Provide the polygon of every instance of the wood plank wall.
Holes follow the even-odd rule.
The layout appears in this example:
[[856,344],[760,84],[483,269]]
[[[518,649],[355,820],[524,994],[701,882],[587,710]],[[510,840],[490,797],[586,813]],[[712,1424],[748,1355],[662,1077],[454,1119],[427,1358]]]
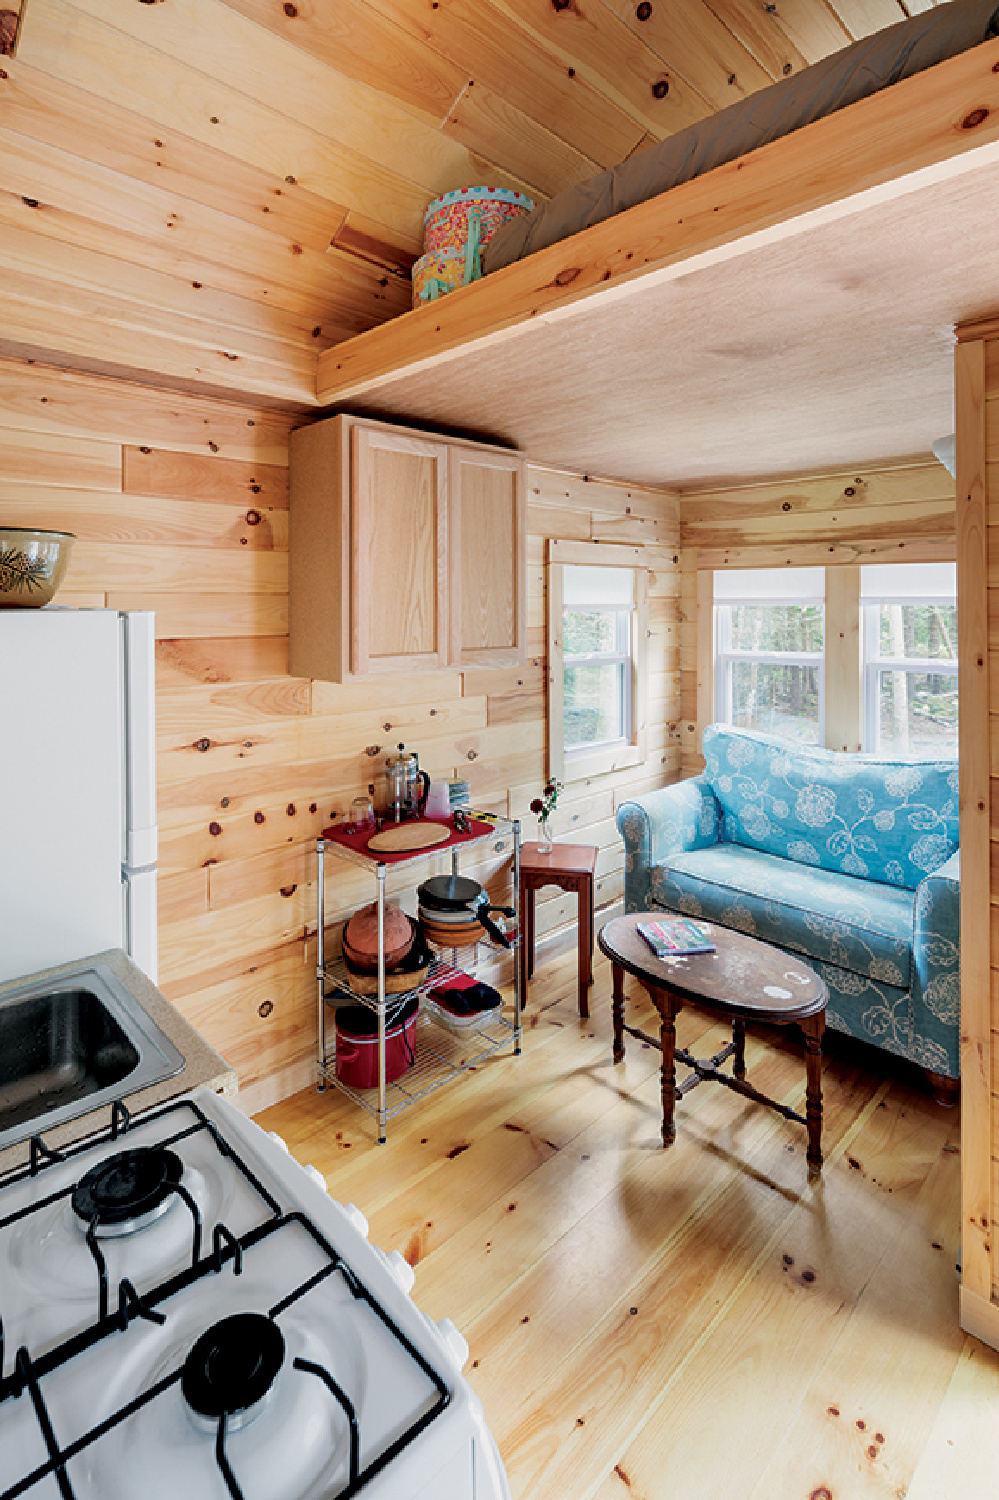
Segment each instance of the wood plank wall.
[[[676,501],[665,493],[538,469],[529,469],[529,660],[524,670],[448,672],[343,687],[291,678],[287,669],[288,436],[294,416],[0,358],[0,522],[68,529],[78,536],[59,604],[154,609],[157,619],[157,717],[160,848],[160,981],[166,994],[236,1068],[251,1106],[258,1107],[310,1082],[314,1049],[315,836],[367,785],[398,740],[418,750],[431,775],[465,774],[479,803],[532,822],[527,805],[546,776],[544,544],[548,536],[637,543],[647,548],[652,571],[649,757],[645,765],[617,777],[594,778],[567,791],[555,820],[557,834],[599,844],[596,902],[605,907],[621,898],[623,849],[613,819],[619,798],[677,776],[679,529]],[[373,882],[348,867],[334,868],[326,884],[329,909],[339,916],[372,898]],[[538,936],[571,941],[575,902],[554,891],[538,905]],[[479,866],[498,895],[505,891],[506,865],[486,855]]]
[[680,492],[682,562],[681,601],[681,727],[683,775],[695,775],[702,767],[701,732],[714,718],[712,651],[710,647],[712,571],[728,568],[769,568],[789,566],[819,566],[856,569],[863,562],[952,560],[955,555],[954,481],[935,459],[842,473],[824,473],[766,480],[731,489]]

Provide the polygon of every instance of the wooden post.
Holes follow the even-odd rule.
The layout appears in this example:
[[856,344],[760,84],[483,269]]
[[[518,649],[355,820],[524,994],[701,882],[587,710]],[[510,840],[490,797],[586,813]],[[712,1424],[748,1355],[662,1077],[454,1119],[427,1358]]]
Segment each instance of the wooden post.
[[957,345],[955,372],[957,452],[957,566],[958,572],[960,832],[962,871],[961,892],[961,932],[962,1212],[963,1224],[961,1324],[999,1348],[999,1312],[992,1300],[991,1082],[990,789],[988,526],[985,451],[985,342],[975,338]]
[[860,566],[855,564],[825,569],[825,744],[827,748],[844,751],[859,751],[862,747],[862,700],[860,610]]

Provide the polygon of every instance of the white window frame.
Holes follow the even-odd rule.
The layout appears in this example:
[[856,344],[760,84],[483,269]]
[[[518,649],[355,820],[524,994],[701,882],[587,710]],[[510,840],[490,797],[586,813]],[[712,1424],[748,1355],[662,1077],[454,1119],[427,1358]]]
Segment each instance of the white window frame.
[[[732,666],[739,661],[761,665],[817,667],[819,708],[817,745],[825,744],[825,649],[821,652],[775,652],[735,650],[732,646],[731,609],[738,605],[814,605],[821,602],[823,609],[823,639],[825,647],[826,634],[824,569],[773,569],[741,570],[736,574],[715,572],[714,577],[714,611],[715,715],[717,722],[732,725]],[[822,595],[815,588],[795,588],[794,573],[824,576]]]
[[[929,674],[958,677],[959,659],[921,658],[892,658],[880,656],[880,613],[883,604],[955,607],[957,603],[956,585],[953,593],[942,593],[915,586],[904,587],[889,594],[879,592],[876,583],[865,581],[878,574],[875,568],[861,567],[861,579],[863,706],[863,747],[865,752],[880,754],[880,698],[877,679],[882,671],[905,672],[911,675]],[[958,746],[955,742],[954,753],[956,759]]]
[[[649,630],[648,593],[648,567],[642,556],[642,549],[609,544],[550,539],[548,545],[547,611],[549,676],[548,709],[549,745],[549,775],[565,783],[582,781],[588,777],[643,764],[647,757],[647,642]],[[569,659],[568,666],[630,660],[631,671],[625,673],[625,737],[604,743],[566,750],[564,732],[564,674],[567,663],[563,648],[564,574],[565,566],[603,566],[628,569],[634,573],[634,604],[630,614],[628,650],[622,649],[625,643],[619,640],[617,652]]]

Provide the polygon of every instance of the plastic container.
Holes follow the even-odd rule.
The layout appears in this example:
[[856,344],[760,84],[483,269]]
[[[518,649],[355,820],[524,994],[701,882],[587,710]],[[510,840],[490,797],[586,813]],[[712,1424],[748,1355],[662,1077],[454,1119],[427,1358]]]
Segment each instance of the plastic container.
[[425,1013],[439,1025],[456,1035],[463,1036],[480,1030],[497,1016],[498,1010],[486,1010],[467,1015],[457,1015],[427,996],[424,1001]]
[[[362,1005],[342,1005],[336,1009],[336,1076],[349,1087],[362,1090],[378,1087],[378,1072],[377,1017],[374,1011]],[[419,1002],[414,998],[386,1017],[385,1071],[386,1083],[393,1082],[405,1074],[415,1061],[415,1034]]]

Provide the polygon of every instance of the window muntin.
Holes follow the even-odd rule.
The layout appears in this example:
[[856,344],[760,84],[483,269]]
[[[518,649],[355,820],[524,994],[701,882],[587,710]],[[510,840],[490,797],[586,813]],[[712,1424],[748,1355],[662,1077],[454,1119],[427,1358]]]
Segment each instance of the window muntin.
[[635,570],[614,567],[565,565],[563,576],[563,722],[564,744],[566,755],[630,741],[632,730],[633,643],[636,608]]
[[956,755],[958,744],[956,564],[869,565],[861,568],[864,657],[864,748],[875,753],[909,755]]
[[716,715],[719,721],[776,735],[797,743],[822,743],[824,730],[824,569],[743,570],[714,574],[716,650]]

